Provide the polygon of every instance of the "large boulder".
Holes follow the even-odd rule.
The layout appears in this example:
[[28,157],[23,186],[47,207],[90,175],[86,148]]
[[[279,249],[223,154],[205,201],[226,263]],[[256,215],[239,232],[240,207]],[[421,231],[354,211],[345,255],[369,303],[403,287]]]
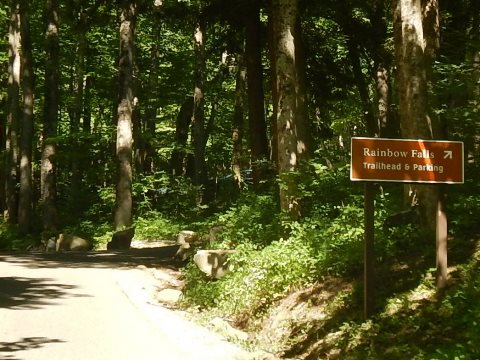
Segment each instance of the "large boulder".
[[130,249],[131,243],[135,233],[135,227],[132,227],[127,229],[115,232],[112,236],[112,238],[110,242],[108,242],[107,246],[107,250],[126,250]]
[[234,252],[234,250],[198,250],[192,259],[199,269],[209,277],[213,279],[219,279],[231,270],[231,266],[228,260],[228,256]]
[[188,244],[194,243],[195,242],[199,240],[199,236],[196,232],[189,230],[183,230],[178,234],[176,243],[179,245]]
[[[84,251],[91,250],[92,246],[91,241],[82,238],[74,235],[69,234],[65,234],[61,233],[58,237],[55,244],[55,249],[57,252],[64,251]],[[51,250],[51,244],[50,240],[48,245],[47,243],[47,251]]]
[[200,237],[196,232],[189,230],[183,230],[178,234],[177,238],[176,243],[179,247],[175,255],[176,258],[182,261],[187,260],[193,254],[194,250],[194,244],[199,241]]

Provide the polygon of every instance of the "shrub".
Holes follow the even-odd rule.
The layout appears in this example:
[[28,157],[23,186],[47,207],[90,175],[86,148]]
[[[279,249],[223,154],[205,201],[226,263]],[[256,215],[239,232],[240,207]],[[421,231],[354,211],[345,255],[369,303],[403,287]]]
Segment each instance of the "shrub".
[[166,218],[161,214],[157,212],[150,212],[144,216],[138,217],[135,221],[136,232],[135,233],[135,238],[145,240],[149,240],[172,239],[180,230],[181,224],[172,221]]
[[311,255],[311,250],[308,244],[299,243],[292,239],[274,241],[263,249],[249,243],[239,245],[236,252],[230,258],[234,270],[216,282],[206,282],[197,269],[189,266],[185,272],[187,289],[185,295],[188,302],[204,308],[210,308],[214,307],[225,315],[240,318],[244,315],[251,315],[266,310],[269,305],[293,288],[312,280],[315,268]]
[[235,206],[230,208],[227,212],[218,217],[218,222],[224,229],[221,234],[221,241],[214,246],[219,247],[224,247],[231,248],[241,244],[248,243],[257,245],[263,247],[269,244],[276,239],[278,239],[279,225],[277,205],[273,196],[267,195],[256,196],[251,194],[244,195]]

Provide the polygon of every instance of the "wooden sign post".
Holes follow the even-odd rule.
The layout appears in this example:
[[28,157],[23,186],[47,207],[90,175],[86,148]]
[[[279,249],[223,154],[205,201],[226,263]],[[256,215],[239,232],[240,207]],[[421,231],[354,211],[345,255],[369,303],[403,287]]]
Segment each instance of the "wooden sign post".
[[[447,141],[395,139],[353,137],[351,143],[351,159],[350,180],[355,181],[365,181],[365,207],[364,272],[364,312],[365,318],[369,318],[373,312],[374,304],[374,199],[375,194],[372,182],[392,182],[442,184],[460,184],[464,182],[464,159],[463,142]],[[446,279],[447,268],[446,257],[446,219],[439,217],[442,209],[437,209],[436,220],[437,224],[436,239],[437,263],[437,273],[442,279]]]

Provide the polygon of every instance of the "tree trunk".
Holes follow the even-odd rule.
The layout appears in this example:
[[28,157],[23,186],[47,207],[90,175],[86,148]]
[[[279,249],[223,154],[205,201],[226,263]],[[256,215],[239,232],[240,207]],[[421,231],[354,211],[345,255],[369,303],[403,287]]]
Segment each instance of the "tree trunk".
[[373,109],[373,104],[369,94],[367,82],[365,81],[361,65],[361,61],[358,46],[350,36],[348,41],[347,39],[350,60],[356,85],[362,105],[362,111],[363,113],[368,136],[374,136],[379,134],[379,130]]
[[278,111],[277,107],[278,101],[278,87],[276,71],[276,58],[277,30],[274,23],[272,14],[270,13],[268,23],[268,43],[269,41],[268,50],[270,63],[270,67],[272,102],[273,107],[270,121],[272,134],[271,139],[271,154],[270,159],[274,167],[278,170],[278,146],[277,115]]
[[21,39],[20,28],[20,5],[18,0],[12,0],[11,5],[11,14],[9,28],[9,49],[8,53],[9,57],[8,70],[8,108],[6,128],[6,173],[5,186],[6,208],[4,212],[4,219],[6,223],[13,224],[17,222],[17,211],[18,207],[16,191],[17,177],[18,151],[18,128],[19,106],[19,93],[21,64],[20,43]]
[[[426,61],[421,0],[410,1],[406,0],[396,0],[396,5],[394,9],[394,30],[399,106],[401,137],[411,139],[433,139],[434,135],[431,120],[428,115]],[[422,200],[420,206],[424,229],[427,234],[435,234],[434,222],[435,217],[432,208],[433,204],[429,204],[427,199],[422,199],[422,192],[429,197],[431,186],[416,186],[417,198]]]
[[190,125],[193,115],[193,107],[194,103],[192,97],[187,97],[186,99],[180,108],[179,114],[177,115],[176,124],[176,142],[175,147],[172,152],[170,163],[171,164],[172,174],[176,176],[183,176],[185,173],[185,160],[186,152],[185,148],[187,145],[189,131]]
[[21,0],[20,14],[21,18],[21,38],[23,57],[22,71],[23,79],[22,85],[23,91],[23,112],[21,120],[21,129],[22,131],[20,153],[20,179],[19,202],[18,219],[19,229],[22,234],[29,233],[31,229],[32,215],[32,147],[34,127],[33,109],[34,107],[34,76],[31,45],[29,21],[28,2],[25,0]]
[[305,132],[299,128],[304,125],[296,118],[298,98],[298,80],[296,62],[295,40],[294,40],[297,18],[298,0],[272,0],[272,13],[276,35],[276,72],[278,95],[277,104],[278,167],[280,182],[280,199],[281,209],[289,215],[291,219],[298,219],[301,214],[300,201],[296,173],[299,169],[299,161],[304,155],[305,149],[303,145],[306,141],[297,136]]
[[[145,152],[143,156],[144,160],[143,172],[150,173],[154,172],[154,168],[155,150],[153,144],[153,140],[155,136],[156,128],[156,118],[158,105],[157,102],[160,96],[159,85],[159,78],[160,56],[161,56],[160,47],[157,41],[155,41],[151,49],[151,58],[152,64],[149,75],[149,93],[145,119],[145,125],[144,140],[145,144],[144,149]],[[155,38],[159,39],[161,35],[161,22],[160,11],[162,6],[158,5],[155,9],[155,17],[153,26]]]
[[385,17],[386,3],[381,0],[375,0],[372,7],[371,21],[374,32],[374,40],[375,48],[373,56],[374,62],[373,76],[375,80],[377,104],[377,109],[376,125],[380,137],[391,138],[398,138],[400,130],[398,121],[396,121],[397,117],[393,116],[390,110],[391,84],[390,80],[391,62],[391,58],[390,51],[385,46],[388,36],[388,25]]
[[428,116],[427,109],[428,105],[427,96],[427,80],[424,38],[422,22],[422,13],[421,0],[396,0],[396,4],[394,16],[394,23],[395,47],[397,66],[397,76],[401,131],[404,138],[414,139],[420,137],[424,139],[432,139],[434,135],[432,125]]
[[[430,114],[427,89],[433,56],[435,52],[433,49],[436,42],[433,37],[438,35],[437,31],[425,26],[435,26],[438,21],[426,20],[423,15],[433,12],[438,15],[438,10],[423,8],[421,0],[396,0],[394,8],[394,30],[395,50],[397,65],[397,76],[400,116],[400,126],[403,137],[413,139],[435,139],[438,135],[438,120]],[[437,228],[437,218],[446,225],[446,216],[442,199],[443,197],[437,186],[433,185],[422,185],[415,187],[419,203],[421,218],[422,231],[428,240],[441,239],[441,244],[437,243],[437,257],[441,252],[443,259],[437,259],[437,265],[441,264],[441,268],[437,267],[437,284],[440,289],[446,282],[446,233],[436,236]],[[429,6],[436,6],[436,0],[424,1]],[[446,232],[446,227],[441,231]]]
[[[472,69],[472,83],[470,93],[471,100],[476,117],[479,119],[480,115],[480,2],[472,0],[468,11],[471,16],[471,25],[468,35],[467,60]],[[470,161],[478,162],[478,157],[480,153],[480,135],[477,130],[477,126],[470,126],[472,142],[471,149],[466,143],[466,148]]]
[[389,116],[389,108],[390,90],[389,73],[388,69],[381,63],[378,63],[376,67],[375,80],[376,84],[377,106],[377,120],[379,136],[389,138],[394,138],[398,136],[395,130],[395,125],[391,116]]
[[[86,61],[88,44],[86,35],[88,30],[87,21],[87,15],[84,9],[79,9],[76,27],[77,37],[77,46],[75,56],[75,62],[74,75],[72,81],[73,89],[73,105],[71,111],[71,134],[75,137],[81,131],[80,127],[82,119],[84,106],[84,81],[86,70]],[[76,203],[81,195],[81,182],[83,169],[82,158],[82,154],[75,151],[71,153],[71,179],[70,192],[74,203]],[[74,207],[75,211],[80,210]],[[77,143],[77,146],[82,145]]]
[[267,161],[269,156],[264,101],[263,81],[262,50],[261,41],[260,2],[255,0],[248,3],[251,11],[247,11],[246,20],[246,32],[245,55],[247,71],[248,113],[253,176],[253,182],[257,186],[264,176],[261,170],[261,163]]
[[124,0],[121,5],[119,33],[120,37],[119,80],[119,101],[117,111],[118,116],[117,121],[117,135],[116,146],[117,168],[116,201],[114,215],[114,224],[116,231],[131,226],[132,222],[132,116],[134,103],[133,90],[134,50],[134,33],[136,17],[136,4],[129,0]]
[[[5,193],[6,187],[6,165],[4,169],[0,171],[0,208],[2,213],[7,210],[6,203]],[[6,128],[7,120],[6,122],[7,111],[0,111],[0,149],[5,152],[6,146],[5,148],[6,142]],[[5,96],[0,99],[0,108],[7,110],[7,100]]]
[[246,90],[246,70],[244,62],[244,57],[241,53],[237,55],[236,78],[235,101],[233,119],[233,129],[232,140],[233,144],[232,159],[232,172],[233,172],[235,180],[240,189],[242,186],[243,180],[241,172],[242,168],[242,146],[244,126],[244,121]]
[[300,18],[298,15],[294,31],[295,59],[297,85],[296,94],[297,92],[296,118],[296,122],[302,126],[297,126],[298,135],[297,136],[298,140],[297,144],[298,150],[300,156],[299,160],[306,160],[311,157],[312,145],[312,141],[310,127],[308,120],[308,112],[306,86],[306,67],[304,50],[304,46],[302,38],[302,28]]
[[206,184],[205,144],[205,126],[204,103],[204,79],[206,68],[204,33],[204,24],[199,21],[195,27],[194,40],[195,67],[194,72],[194,103],[192,123],[193,127],[192,134],[192,139],[194,155],[194,183],[199,186]]
[[45,103],[43,137],[43,145],[41,163],[41,195],[43,206],[43,223],[44,231],[55,231],[57,227],[56,188],[56,165],[54,160],[56,153],[56,145],[54,139],[57,133],[57,128],[59,105],[59,36],[58,11],[58,5],[57,0],[47,0],[46,5],[46,18],[47,22],[46,39],[45,87]]
[[[91,121],[92,119],[91,115],[92,91],[92,87],[93,80],[91,75],[87,75],[85,79],[84,98],[83,116],[83,120],[82,129],[86,134],[90,134],[92,130],[92,125]],[[88,65],[88,60],[87,58],[86,69],[88,70],[89,66]]]

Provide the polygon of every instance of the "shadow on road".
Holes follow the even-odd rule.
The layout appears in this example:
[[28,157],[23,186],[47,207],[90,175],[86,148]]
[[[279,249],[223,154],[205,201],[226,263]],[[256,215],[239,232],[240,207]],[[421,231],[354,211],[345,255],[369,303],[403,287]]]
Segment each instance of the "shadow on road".
[[[109,252],[105,251],[50,253],[33,252],[29,253],[0,253],[0,264],[9,264],[31,269],[128,269],[140,266],[178,270],[180,264],[173,258],[179,246],[164,246],[155,248],[130,249],[123,251]],[[21,277],[14,273],[15,276],[0,276],[0,309],[18,310],[33,309],[38,309],[58,303],[58,300],[73,297],[84,297],[89,295],[78,293],[78,288],[73,285],[63,284],[51,278],[33,277]]]
[[0,358],[7,360],[21,360],[17,358],[10,355],[2,355],[2,353],[9,352],[9,353],[14,352],[27,350],[32,349],[37,349],[51,343],[60,343],[65,341],[57,339],[51,339],[43,337],[29,337],[13,342],[0,342]]
[[12,263],[30,268],[111,268],[134,267],[143,265],[149,267],[164,267],[177,269],[181,264],[173,258],[178,249],[177,245],[150,248],[132,249],[121,251],[108,251],[77,252],[49,253],[34,252],[28,253],[0,253],[0,261]]
[[[52,299],[56,300],[69,296],[82,297],[87,295],[81,295],[73,294],[72,291],[77,288],[75,286],[56,283],[51,279],[13,277],[0,277],[0,309],[11,309],[15,310],[34,309],[42,308],[43,306],[52,304]],[[1,353],[2,343],[0,343],[0,351]]]

